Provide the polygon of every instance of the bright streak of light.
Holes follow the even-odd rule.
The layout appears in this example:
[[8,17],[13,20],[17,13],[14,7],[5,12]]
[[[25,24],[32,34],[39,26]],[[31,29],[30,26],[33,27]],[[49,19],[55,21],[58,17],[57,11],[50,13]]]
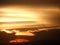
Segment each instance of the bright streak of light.
[[18,9],[19,8],[14,9],[13,7],[11,8],[4,8],[0,9],[0,10],[2,13],[1,12],[2,17],[0,19],[1,19],[0,22],[8,22],[21,21],[37,21],[37,13],[32,11],[28,9],[23,8],[22,10],[22,8]]
[[27,36],[32,36],[36,35],[30,32],[22,32],[17,30],[13,30],[9,31],[10,30],[2,29],[4,30],[0,30],[3,31],[9,34],[15,33],[16,36],[22,36],[20,35]]
[[[0,22],[2,22],[2,26],[1,24],[0,28],[11,28],[15,27],[14,28],[18,27],[22,27],[20,26],[25,25],[36,24],[36,23],[38,19],[37,20],[38,17],[36,12],[31,10],[28,8],[20,8],[22,7],[18,8],[12,7],[13,8],[9,7],[4,7],[0,9],[1,13],[0,11],[1,16],[0,14],[1,18],[0,16]],[[35,23],[28,23],[18,24],[16,23],[10,24],[10,22],[27,22],[28,21],[33,21]],[[6,24],[3,22],[9,22],[9,24],[6,23]]]
[[13,32],[8,30],[2,29],[4,30],[0,30],[0,31],[4,32],[3,31],[9,34],[13,33]]
[[3,31],[9,34],[16,33],[13,35],[18,36],[22,36],[20,35],[25,36],[34,36],[36,35],[32,33],[35,32],[37,32],[45,30],[48,31],[48,29],[44,28],[42,29],[34,30],[22,31],[22,32],[18,30],[5,30],[7,29],[0,30],[1,31]]
[[22,32],[15,30],[11,30],[17,34],[14,34],[18,36],[21,35],[30,36],[34,36],[34,34],[30,32]]

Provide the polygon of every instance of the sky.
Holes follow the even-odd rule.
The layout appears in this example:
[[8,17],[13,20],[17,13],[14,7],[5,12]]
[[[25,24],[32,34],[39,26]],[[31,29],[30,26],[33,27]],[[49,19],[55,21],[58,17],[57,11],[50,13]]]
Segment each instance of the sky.
[[[54,35],[52,31],[51,35],[49,32],[47,33],[48,32],[44,33],[44,31],[38,30],[29,30],[25,32],[23,32],[25,31],[21,32],[18,30],[12,30],[10,31],[6,29],[9,28],[7,29],[14,28],[12,29],[17,28],[21,28],[19,27],[23,28],[21,27],[26,27],[26,25],[32,25],[32,26],[41,24],[48,25],[46,24],[54,26],[52,25],[55,25],[60,26],[60,12],[59,5],[60,7],[59,3],[60,5],[59,0],[1,0],[0,3],[0,29],[3,29],[1,30],[0,31],[0,33],[3,32],[3,35],[0,35],[1,37],[0,39],[5,39],[6,36],[6,39],[9,40],[9,38],[7,38],[7,36],[8,35],[15,32],[16,37],[17,35],[22,36],[20,35],[31,36],[35,36],[36,38],[35,37],[36,40],[39,39],[37,40],[41,39],[45,39],[45,36],[48,35],[47,38],[49,37],[50,40],[52,36],[54,40],[56,34],[54,32]],[[34,31],[39,31],[35,34],[30,32],[36,32]],[[4,32],[8,34],[6,35],[5,35],[4,34]],[[14,35],[13,37],[15,38]],[[42,37],[37,37],[40,36]],[[5,36],[4,38],[3,36],[4,36]],[[43,35],[40,35],[41,34]],[[33,39],[34,41],[34,38]]]
[[[60,20],[60,15],[59,2],[58,0],[57,1],[55,0],[45,0],[47,1],[43,0],[38,1],[40,0],[8,0],[10,1],[6,0],[1,0],[3,1],[0,1],[1,2],[0,5],[0,22],[12,22],[16,21],[15,22],[19,21],[17,22],[21,21],[19,22],[24,21],[30,21],[33,22],[31,21],[35,22],[30,24],[31,25],[32,24],[45,24],[58,25],[60,26],[60,22],[59,18]],[[1,27],[5,27],[3,26],[6,25],[8,28],[9,24],[5,24],[1,23],[4,25]],[[17,25],[19,24],[16,24],[13,26]],[[27,23],[25,24],[29,24],[30,23]]]

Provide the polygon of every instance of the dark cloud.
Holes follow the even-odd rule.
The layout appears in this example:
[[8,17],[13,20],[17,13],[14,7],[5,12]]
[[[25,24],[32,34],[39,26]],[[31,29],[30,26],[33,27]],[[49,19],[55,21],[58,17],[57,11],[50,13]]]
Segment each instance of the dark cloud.
[[1,5],[5,5],[14,4],[20,4],[23,5],[21,4],[26,5],[59,5],[59,1],[57,0],[1,0],[0,3]]

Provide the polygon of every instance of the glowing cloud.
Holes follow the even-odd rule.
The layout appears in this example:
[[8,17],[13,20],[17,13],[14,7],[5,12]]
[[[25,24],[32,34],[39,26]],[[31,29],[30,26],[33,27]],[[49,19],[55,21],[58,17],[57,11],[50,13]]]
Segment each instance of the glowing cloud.
[[36,35],[32,33],[27,31],[25,33],[24,31],[22,32],[17,30],[13,30],[9,31],[10,30],[2,29],[4,30],[0,30],[1,31],[3,31],[9,34],[16,33],[13,35],[18,36],[22,36],[20,35],[27,36],[32,36]]
[[31,42],[29,40],[23,39],[17,39],[9,41],[11,43],[20,43],[27,42]]

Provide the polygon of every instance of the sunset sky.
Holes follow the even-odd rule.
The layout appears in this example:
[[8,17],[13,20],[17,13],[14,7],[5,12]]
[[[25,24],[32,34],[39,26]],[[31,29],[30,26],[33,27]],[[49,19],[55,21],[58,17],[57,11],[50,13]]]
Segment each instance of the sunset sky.
[[[41,40],[45,39],[49,39],[49,41],[52,37],[52,39],[56,39],[54,38],[58,36],[54,36],[57,34],[58,35],[56,30],[55,32],[55,27],[52,26],[59,26],[59,30],[60,28],[60,13],[59,4],[60,4],[58,0],[1,0],[0,3],[0,43],[3,42],[5,42],[5,40],[9,40],[10,42],[14,42],[14,41],[17,42],[15,41],[21,42],[22,41],[23,43],[24,39],[16,39],[19,38],[23,38],[21,37],[26,38],[23,36],[27,36],[26,39],[28,39],[28,36],[30,40],[26,40],[24,41],[36,40],[43,39]],[[50,31],[51,28],[48,27],[50,26],[54,28],[53,31],[54,29],[55,33],[52,31],[50,35],[50,33],[51,29]],[[11,37],[12,40],[10,41],[9,38]],[[42,27],[43,26],[43,28],[39,28]],[[28,28],[30,29],[27,29]],[[59,31],[58,32],[59,34]],[[40,35],[41,34],[43,35]]]
[[[55,25],[59,25],[60,22],[59,17],[60,19],[59,15],[60,17],[60,11],[58,7],[53,7],[55,6],[51,7],[44,7],[46,8],[42,7],[38,7],[40,6],[35,7],[29,6],[25,5],[27,6],[21,5],[23,6],[19,5],[12,5],[8,6],[2,6],[0,9],[0,22],[2,25],[2,27],[17,26],[24,25],[39,24],[48,24]],[[13,26],[10,22],[15,22],[15,24]],[[19,24],[16,22],[26,22],[25,24],[23,23],[19,23]],[[11,24],[4,24],[7,23],[8,22]],[[4,22],[5,22],[6,23],[4,23]],[[28,23],[29,22],[31,23]]]

